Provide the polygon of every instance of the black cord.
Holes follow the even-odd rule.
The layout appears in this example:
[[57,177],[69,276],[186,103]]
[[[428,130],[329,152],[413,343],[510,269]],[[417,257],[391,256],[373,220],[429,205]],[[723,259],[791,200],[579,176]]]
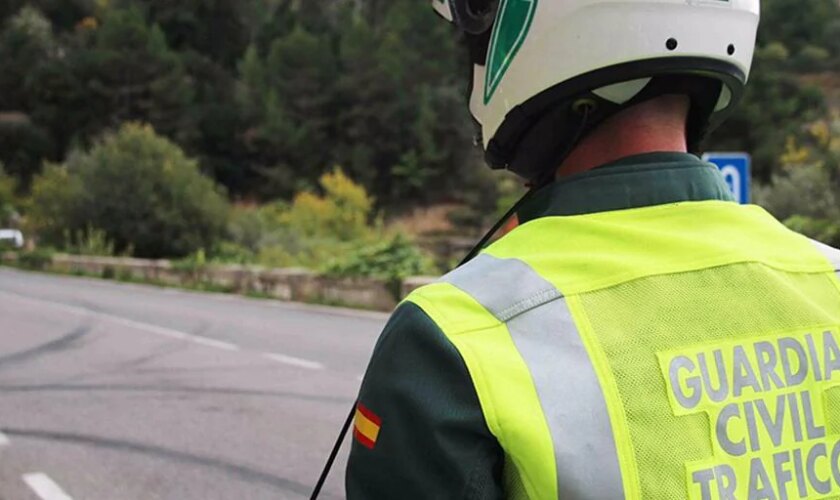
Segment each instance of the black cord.
[[[358,400],[353,405],[340,432],[311,496],[309,500],[317,500],[317,499],[330,472],[339,451],[348,432],[356,411]],[[539,188],[534,186],[516,203],[470,251],[457,267],[461,267],[470,261],[483,250],[486,245],[499,230]]]
[[[549,171],[544,174],[542,178],[537,179],[527,193],[511,207],[508,211],[484,236],[470,251],[457,267],[462,267],[478,255],[495,235],[528,200],[540,189],[552,181],[555,171]],[[355,401],[347,417],[311,496],[309,500],[317,500],[350,427],[359,401]],[[573,141],[569,143],[560,159],[564,159],[576,145],[587,125],[589,114],[591,110],[589,106],[584,106],[582,110],[581,121]]]
[[540,188],[534,186],[508,210],[505,214],[485,235],[470,251],[458,265],[457,267],[461,267],[466,264],[474,258],[484,249],[487,244],[495,235],[518,211],[525,202],[529,200],[534,193]]
[[357,406],[357,402],[354,402],[353,406],[343,426],[322,472],[310,498],[310,500],[316,500],[318,497],[332,467],[353,419]]
[[[537,191],[551,183],[555,175],[556,171],[553,167],[545,172],[533,181],[532,186],[526,194],[518,201],[514,205],[485,235],[470,251],[457,267],[461,267],[473,259],[484,249],[487,244],[495,235],[519,210]],[[589,104],[585,104],[580,108],[581,120],[571,142],[566,146],[559,158],[558,164],[564,160],[578,143],[588,123],[589,115],[593,108]]]

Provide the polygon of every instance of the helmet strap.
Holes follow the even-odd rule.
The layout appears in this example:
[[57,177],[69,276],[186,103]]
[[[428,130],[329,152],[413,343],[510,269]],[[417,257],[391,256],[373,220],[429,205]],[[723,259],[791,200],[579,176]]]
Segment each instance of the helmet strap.
[[[473,259],[482,251],[498,232],[512,217],[518,213],[519,209],[539,191],[544,187],[552,182],[554,178],[554,170],[546,169],[542,174],[529,182],[529,191],[519,199],[506,213],[482,238],[468,253],[457,267],[461,267]],[[576,135],[581,135],[586,127],[590,110],[586,107],[580,110],[580,117]],[[570,150],[577,141],[575,139],[570,145]],[[568,151],[562,156],[566,156],[572,151]]]
[[552,181],[557,169],[583,137],[608,116],[612,114],[618,106],[592,95],[591,98],[568,100],[557,105],[544,114],[525,132],[517,143],[517,148],[507,168],[517,174],[529,180],[534,186],[541,187]]

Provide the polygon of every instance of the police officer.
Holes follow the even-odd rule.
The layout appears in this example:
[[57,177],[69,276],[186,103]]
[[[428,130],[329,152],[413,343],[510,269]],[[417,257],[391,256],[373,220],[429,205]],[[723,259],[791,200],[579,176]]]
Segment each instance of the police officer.
[[840,252],[792,232],[759,207],[736,205],[717,169],[693,156],[701,139],[733,110],[747,82],[759,18],[759,0],[433,0],[434,8],[464,34],[473,60],[471,111],[481,128],[488,164],[517,173],[536,187],[517,210],[521,225],[464,266],[412,294],[396,311],[377,345],[361,390],[346,481],[348,499],[737,499],[840,498]]

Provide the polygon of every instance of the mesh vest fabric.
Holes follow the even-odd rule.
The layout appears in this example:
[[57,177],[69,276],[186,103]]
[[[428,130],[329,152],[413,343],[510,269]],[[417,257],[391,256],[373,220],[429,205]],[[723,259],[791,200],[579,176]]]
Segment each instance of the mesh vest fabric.
[[[743,463],[776,452],[810,445],[791,424],[784,424],[775,442],[758,424],[751,427],[765,444],[740,456],[723,455],[715,433],[726,444],[750,440],[738,434],[736,424],[746,419],[747,400],[779,401],[805,387],[818,399],[811,427],[824,427],[826,447],[830,449],[833,435],[840,441],[840,371],[826,374],[826,380],[807,379],[799,388],[773,386],[771,374],[764,394],[759,380],[737,396],[689,409],[675,405],[673,393],[687,392],[684,381],[669,384],[667,362],[696,354],[698,360],[760,344],[771,345],[780,338],[803,339],[829,332],[840,334],[840,283],[830,262],[805,238],[790,232],[761,209],[720,202],[696,202],[570,217],[550,217],[528,222],[485,252],[499,259],[520,259],[559,291],[540,300],[515,296],[515,283],[487,282],[487,287],[511,291],[511,306],[526,304],[527,308],[511,308],[518,314],[532,314],[559,296],[567,304],[595,371],[607,406],[626,499],[721,498],[731,489],[748,498],[799,498],[804,490],[809,498],[840,498],[840,479],[827,494],[817,492],[806,482],[803,490],[798,476],[779,487],[775,470],[758,477]],[[446,282],[418,290],[409,299],[425,310],[458,348],[470,372],[489,427],[505,449],[509,462],[506,473],[517,492],[509,491],[511,498],[558,498],[560,460],[575,460],[555,452],[565,437],[552,435],[545,416],[551,394],[537,392],[534,375],[539,367],[530,366],[511,339],[507,316],[500,319],[477,300]],[[741,421],[731,416],[722,430],[715,427],[726,405],[742,410]],[[703,472],[702,464],[709,465],[713,477],[705,485],[691,483],[691,470]],[[737,473],[716,484],[715,464],[730,465]],[[828,458],[820,462],[819,477],[832,479]],[[776,490],[765,488],[761,481],[776,482]],[[820,351],[826,364],[831,360],[829,351]],[[735,489],[732,478],[741,482]]]
[[[647,278],[605,290],[582,295],[578,298],[590,324],[589,331],[606,361],[607,376],[613,379],[619,394],[621,411],[626,419],[626,430],[638,477],[638,493],[641,498],[682,498],[686,496],[686,464],[713,458],[712,419],[706,412],[676,417],[665,395],[667,390],[655,353],[707,344],[739,342],[749,346],[749,339],[817,327],[821,328],[840,324],[840,297],[830,275],[822,274],[793,275],[766,268],[759,264],[739,264],[673,276]],[[829,425],[828,434],[840,435],[840,428],[832,429]],[[813,491],[808,498],[817,498]],[[832,490],[840,491],[840,484]]]

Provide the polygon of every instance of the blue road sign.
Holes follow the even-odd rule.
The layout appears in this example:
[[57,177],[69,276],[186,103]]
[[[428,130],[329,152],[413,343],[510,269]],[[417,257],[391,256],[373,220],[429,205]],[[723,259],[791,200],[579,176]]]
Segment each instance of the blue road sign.
[[751,157],[745,153],[722,153],[712,152],[704,155],[702,159],[715,165],[719,168],[737,201],[742,204],[750,204],[751,176]]

